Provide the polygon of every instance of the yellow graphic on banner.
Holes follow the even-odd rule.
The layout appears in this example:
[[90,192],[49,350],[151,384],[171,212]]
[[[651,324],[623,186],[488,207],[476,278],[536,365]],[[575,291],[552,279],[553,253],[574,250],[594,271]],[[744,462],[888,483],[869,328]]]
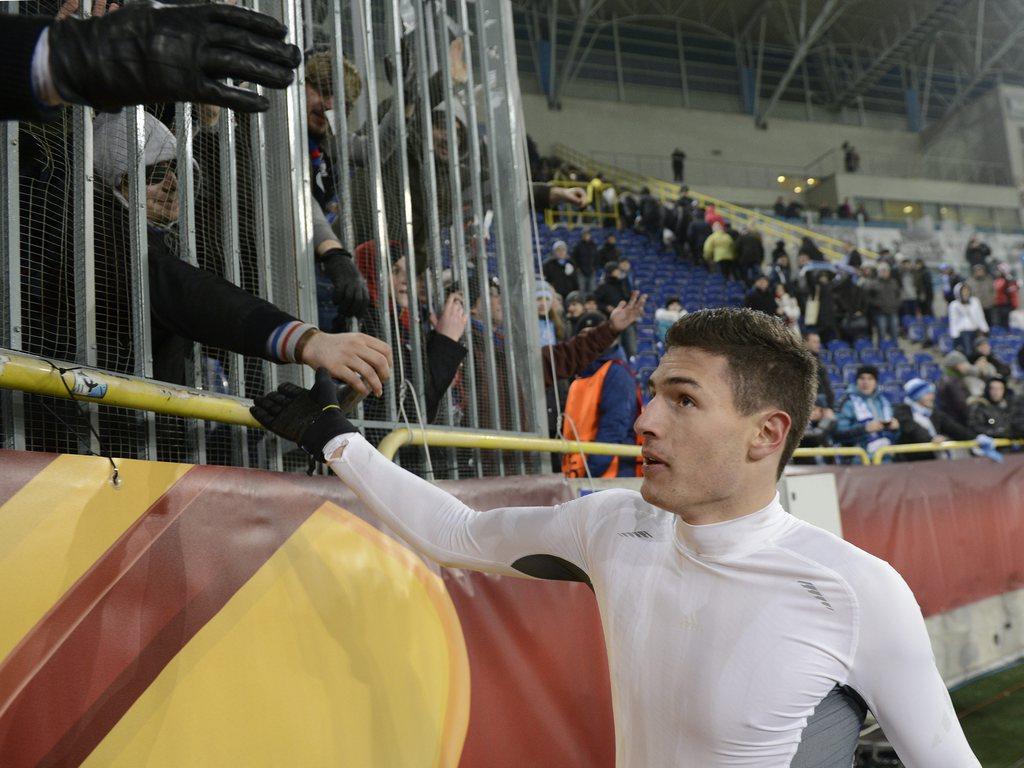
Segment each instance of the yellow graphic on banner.
[[196,635],[165,668],[91,754],[83,765],[104,768],[204,766],[239,767],[277,766],[367,768],[456,768],[468,725],[469,671],[464,643],[455,610],[441,580],[407,550],[371,526],[328,502],[316,511]]
[[3,620],[0,624],[0,659],[5,658],[12,649],[61,597],[154,502],[190,469],[190,465],[127,460],[118,460],[121,482],[117,489],[110,483],[111,467],[105,458],[62,455],[52,461],[0,508],[0,582],[3,586],[2,612]]

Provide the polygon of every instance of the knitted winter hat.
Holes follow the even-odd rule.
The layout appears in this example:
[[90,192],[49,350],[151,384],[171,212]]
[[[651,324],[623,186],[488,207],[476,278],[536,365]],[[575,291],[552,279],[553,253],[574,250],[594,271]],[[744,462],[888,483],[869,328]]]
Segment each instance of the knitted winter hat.
[[913,378],[905,383],[903,389],[906,398],[916,402],[926,395],[935,392],[936,388],[932,383],[920,378]]

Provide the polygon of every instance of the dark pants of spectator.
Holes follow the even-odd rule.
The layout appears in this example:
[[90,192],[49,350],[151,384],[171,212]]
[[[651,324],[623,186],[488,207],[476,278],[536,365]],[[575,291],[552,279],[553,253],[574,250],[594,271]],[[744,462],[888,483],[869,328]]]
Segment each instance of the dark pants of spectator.
[[880,342],[887,336],[895,341],[898,338],[899,326],[899,319],[897,315],[893,313],[882,313],[880,312],[875,315],[875,323],[878,334],[878,341]]
[[1005,328],[1009,328],[1009,317],[1012,311],[1012,307],[1005,305],[1003,306],[997,306],[993,308],[993,324]]
[[627,358],[631,358],[637,354],[637,333],[635,325],[631,325],[621,333],[619,339]]
[[918,303],[916,299],[911,299],[907,300],[902,300],[900,305],[899,314],[901,318],[905,316],[916,316],[918,309]]
[[975,340],[977,336],[977,331],[962,331],[960,335],[952,341],[955,348],[962,352],[965,356],[970,357],[974,351]]
[[983,311],[984,315],[989,326],[995,325],[995,318],[994,307],[990,307],[988,308],[984,308]]
[[580,290],[585,295],[594,293],[596,291],[598,284],[597,274],[596,271],[589,276],[579,271],[579,282]]
[[735,262],[732,260],[723,260],[715,263],[719,269],[724,279],[729,280],[733,280]]
[[919,311],[922,316],[933,316],[934,312],[933,311],[932,303],[929,301],[925,301],[921,300],[917,302]]

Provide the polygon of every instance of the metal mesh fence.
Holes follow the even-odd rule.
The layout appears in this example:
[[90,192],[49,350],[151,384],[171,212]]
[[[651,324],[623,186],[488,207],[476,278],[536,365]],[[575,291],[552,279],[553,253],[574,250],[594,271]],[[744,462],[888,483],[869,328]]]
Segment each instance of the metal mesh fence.
[[[263,1],[250,4],[285,21],[307,58],[292,88],[270,93],[271,111],[247,116],[200,104],[151,105],[107,115],[69,106],[50,124],[7,124],[2,147],[4,268],[14,283],[4,292],[0,344],[62,362],[179,383],[203,390],[251,397],[286,381],[309,384],[312,373],[302,365],[279,365],[211,340],[224,335],[193,333],[203,298],[181,290],[167,260],[200,268],[329,333],[363,332],[384,339],[393,348],[394,374],[381,398],[366,398],[356,415],[372,441],[403,425],[545,434],[529,237],[524,147],[507,10],[497,0]],[[5,391],[2,409],[4,445],[39,450],[292,469],[306,466],[294,447],[256,430]],[[526,457],[467,450],[405,448],[398,459],[413,471],[437,478],[530,471],[540,465]],[[368,284],[372,307],[357,318],[343,313],[324,253],[337,246],[348,250]],[[7,12],[57,14],[57,6],[32,0],[9,4]],[[467,316],[460,320],[453,297],[465,303]]]

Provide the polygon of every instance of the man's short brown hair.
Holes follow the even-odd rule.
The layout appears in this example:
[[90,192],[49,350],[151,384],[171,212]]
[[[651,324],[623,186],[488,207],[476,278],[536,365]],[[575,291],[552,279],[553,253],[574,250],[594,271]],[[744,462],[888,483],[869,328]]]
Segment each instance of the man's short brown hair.
[[[334,96],[334,80],[333,59],[331,53],[322,51],[308,57],[305,64],[306,82],[325,97]],[[356,67],[346,58],[342,59],[346,103],[351,104],[357,100],[362,90],[362,79]]]
[[666,336],[666,351],[678,347],[691,347],[726,358],[730,374],[733,398],[737,411],[745,417],[765,408],[776,408],[790,415],[792,423],[777,470],[779,477],[803,436],[816,396],[817,384],[817,360],[778,319],[751,309],[718,308],[697,311],[684,316],[671,327]]

